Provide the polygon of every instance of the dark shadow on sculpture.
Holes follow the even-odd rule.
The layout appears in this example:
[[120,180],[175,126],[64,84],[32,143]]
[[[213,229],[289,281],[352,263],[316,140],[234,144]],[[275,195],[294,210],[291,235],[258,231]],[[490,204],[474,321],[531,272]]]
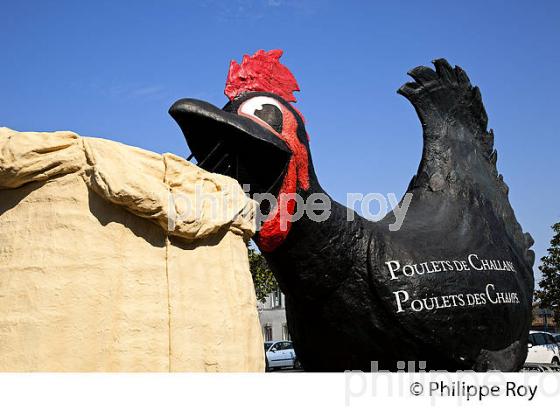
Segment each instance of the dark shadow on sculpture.
[[[534,258],[531,236],[522,231],[508,200],[508,188],[496,169],[497,154],[493,147],[494,132],[487,130],[487,117],[478,88],[472,86],[465,72],[442,59],[434,61],[435,69],[419,66],[408,73],[414,80],[398,90],[413,104],[423,127],[424,147],[420,165],[406,192],[413,196],[400,230],[391,229],[396,219],[393,211],[377,224],[356,215],[349,221],[347,208],[333,200],[330,217],[324,222],[313,221],[306,214],[283,231],[274,217],[267,221],[255,238],[285,293],[289,329],[299,358],[307,371],[371,370],[371,361],[377,361],[380,369],[395,369],[398,361],[426,361],[428,369],[455,370],[464,369],[518,371],[525,359],[534,283],[532,269]],[[204,168],[235,176],[242,184],[255,182],[258,175],[266,175],[265,181],[251,185],[251,193],[267,191],[275,195],[298,193],[305,201],[312,194],[326,194],[318,182],[312,163],[303,117],[290,103],[295,101],[292,92],[298,90],[297,84],[287,69],[279,63],[280,51],[258,52],[240,65],[232,63],[226,88],[230,101],[222,110],[196,100],[178,100],[169,111],[180,126],[194,155]],[[224,158],[219,165],[205,160],[216,146],[215,135],[227,143],[219,147]],[[279,185],[265,186],[277,175],[281,175]],[[283,161],[287,146],[290,156]]]
[[44,186],[46,182],[32,182],[21,186],[15,189],[9,189],[10,195],[5,195],[1,192],[5,190],[0,189],[0,196],[2,199],[0,202],[0,215],[15,207],[29,195],[34,191]]
[[229,231],[229,227],[225,226],[220,229],[215,233],[207,237],[200,239],[191,240],[187,239],[177,236],[169,236],[169,240],[171,245],[176,248],[186,251],[191,251],[199,248],[206,247],[211,247],[219,245],[222,241],[224,237]]
[[105,226],[111,223],[117,223],[122,225],[132,232],[136,236],[143,239],[154,247],[164,248],[166,246],[165,241],[165,232],[156,224],[132,213],[123,207],[112,203],[101,197],[90,189],[88,189],[88,203],[91,214],[98,220],[101,225]]

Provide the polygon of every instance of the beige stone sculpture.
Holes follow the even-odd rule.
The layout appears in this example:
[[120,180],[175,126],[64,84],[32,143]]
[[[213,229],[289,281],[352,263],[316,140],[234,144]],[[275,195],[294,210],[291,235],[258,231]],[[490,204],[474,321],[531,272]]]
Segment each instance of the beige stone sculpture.
[[245,242],[254,232],[254,203],[244,195],[236,181],[224,176],[209,173],[172,154],[160,155],[107,140],[80,137],[72,132],[26,133],[0,128],[0,371],[263,371],[264,354]]

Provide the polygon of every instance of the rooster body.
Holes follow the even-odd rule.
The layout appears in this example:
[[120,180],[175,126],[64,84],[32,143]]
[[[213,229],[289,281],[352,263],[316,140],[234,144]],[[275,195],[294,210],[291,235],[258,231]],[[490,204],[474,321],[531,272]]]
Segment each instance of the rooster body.
[[[526,357],[532,299],[534,254],[530,249],[533,239],[522,231],[508,200],[508,189],[496,167],[497,154],[493,147],[493,133],[487,131],[487,117],[478,88],[472,86],[465,72],[442,59],[434,61],[435,70],[421,66],[408,72],[414,80],[398,89],[415,107],[423,127],[424,147],[420,165],[407,190],[411,200],[401,228],[393,231],[395,215],[391,212],[380,222],[371,222],[331,199],[330,217],[319,223],[305,214],[282,231],[270,216],[255,239],[286,296],[287,321],[298,357],[307,371],[371,370],[373,361],[381,368],[395,369],[400,361],[426,361],[427,368],[446,370],[472,369],[514,371],[520,369]],[[193,153],[207,169],[232,175],[242,183],[251,183],[251,192],[296,193],[306,202],[313,194],[329,195],[320,186],[314,170],[302,115],[289,103],[295,100],[281,86],[292,79],[282,70],[282,84],[270,84],[270,65],[263,65],[268,83],[264,86],[257,80],[247,83],[267,55],[260,52],[230,72],[228,82],[230,101],[222,110],[196,100],[179,100],[170,111],[181,127]],[[235,93],[236,77],[245,81],[239,93]],[[280,58],[277,53],[267,57],[272,60]]]

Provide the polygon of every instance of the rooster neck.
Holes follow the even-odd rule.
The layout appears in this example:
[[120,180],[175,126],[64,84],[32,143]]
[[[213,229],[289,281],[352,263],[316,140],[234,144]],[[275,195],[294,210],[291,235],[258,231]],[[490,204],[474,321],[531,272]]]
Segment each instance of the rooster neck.
[[290,231],[285,240],[279,247],[272,252],[263,252],[276,276],[282,290],[294,297],[300,297],[308,299],[318,299],[335,290],[345,279],[359,271],[366,275],[368,249],[374,224],[355,214],[345,206],[333,200],[321,187],[313,175],[309,190],[300,194],[306,203],[311,194],[321,194],[330,200],[330,216],[320,223],[309,218],[308,212],[304,212],[303,216],[292,224]]

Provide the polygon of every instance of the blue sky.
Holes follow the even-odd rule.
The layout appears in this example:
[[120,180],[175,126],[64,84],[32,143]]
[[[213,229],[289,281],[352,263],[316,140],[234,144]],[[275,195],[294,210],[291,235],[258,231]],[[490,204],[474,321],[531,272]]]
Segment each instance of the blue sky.
[[489,126],[495,129],[498,167],[510,187],[510,199],[523,228],[533,234],[538,259],[546,252],[552,233],[550,226],[560,220],[558,179],[560,96],[560,3],[556,1],[459,1],[297,1],[293,0],[165,1],[0,1],[0,44],[3,58],[0,67],[0,125],[20,130],[72,130],[83,135],[109,138],[154,151],[188,155],[188,149],[178,128],[166,112],[178,97],[202,98],[220,106],[226,102],[223,90],[229,61],[260,49],[285,49],[283,60],[297,78],[301,88],[296,105],[307,119],[314,161],[322,185],[339,201],[345,201],[347,192],[394,192],[400,197],[417,168],[422,148],[421,128],[412,106],[395,92],[407,79],[406,72],[416,65],[429,65],[434,58],[445,57],[453,64],[461,65],[481,90],[489,118]]

